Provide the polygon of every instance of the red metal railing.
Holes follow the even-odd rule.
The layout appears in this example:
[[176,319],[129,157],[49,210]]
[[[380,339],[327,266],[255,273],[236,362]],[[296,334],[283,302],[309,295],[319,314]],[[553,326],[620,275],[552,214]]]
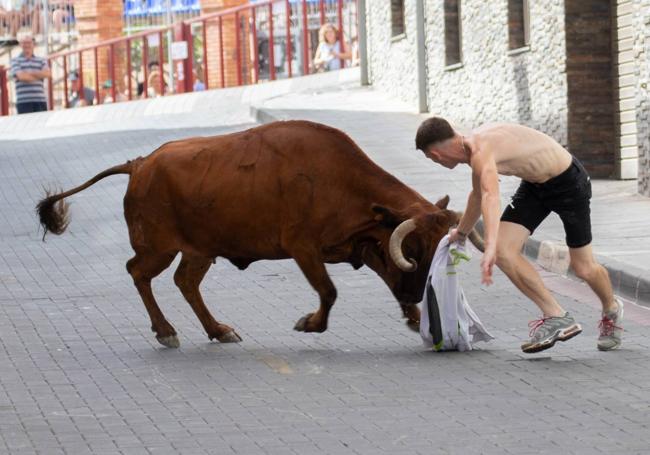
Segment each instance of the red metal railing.
[[[48,84],[49,107],[54,109],[82,104],[84,96],[74,97],[75,93],[84,93],[84,85],[95,92],[90,104],[130,100],[214,88],[220,88],[309,74],[314,70],[311,61],[318,45],[318,29],[327,21],[338,27],[341,51],[345,52],[347,44],[356,34],[357,0],[264,0],[189,19],[168,27],[163,27],[48,56],[53,75]],[[7,81],[6,76],[0,80],[0,89],[5,97]],[[78,82],[70,81],[70,75],[73,71]]]
[[0,115],[5,116],[9,114],[9,103],[8,90],[7,71],[4,66],[0,66]]

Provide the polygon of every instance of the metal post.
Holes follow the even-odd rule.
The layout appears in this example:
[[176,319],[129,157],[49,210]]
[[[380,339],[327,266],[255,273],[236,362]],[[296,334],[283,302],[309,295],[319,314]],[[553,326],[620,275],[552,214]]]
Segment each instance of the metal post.
[[159,77],[160,91],[161,91],[160,95],[163,96],[165,95],[164,71],[164,65],[163,36],[163,32],[161,31],[158,36],[159,42],[158,50],[159,68]]
[[311,52],[309,46],[309,24],[307,6],[306,0],[302,0],[302,10],[303,32],[303,75],[309,74],[309,64]]
[[254,58],[254,83],[259,83],[259,54],[258,43],[257,30],[256,9],[254,5],[252,8],[252,35]]
[[369,79],[368,68],[367,32],[367,27],[366,0],[358,0],[358,42],[360,62],[360,84],[365,86],[370,85]]
[[142,61],[144,75],[143,86],[143,92],[144,98],[148,98],[148,62],[148,35],[143,36]]
[[67,70],[67,57],[65,54],[63,57],[63,69],[64,73],[63,77],[64,89],[64,104],[65,108],[69,108],[68,89],[67,79],[68,75]]
[[223,34],[223,16],[220,15],[218,23],[219,25],[219,35],[220,57],[220,68],[221,88],[225,88],[225,78],[224,57]]
[[234,17],[235,40],[236,46],[236,57],[237,85],[240,86],[242,85],[242,59],[240,29],[240,18],[238,10]]
[[273,22],[273,4],[272,1],[269,5],[269,63],[270,79],[275,81],[276,75],[275,71],[274,52],[274,45]]
[[292,76],[292,52],[291,45],[292,47],[291,26],[291,8],[289,0],[285,0],[286,29],[286,52],[288,68],[288,77],[291,78]]
[[4,66],[0,66],[0,116],[4,116],[8,115],[8,108],[9,104],[8,99],[8,83],[7,72]]
[[[343,16],[342,12],[343,0],[337,0],[337,8],[338,28],[339,34],[340,52],[343,53],[345,52],[345,46],[343,26]],[[344,59],[340,59],[340,67],[343,68],[345,63]]]
[[[54,100],[53,89],[54,91],[53,82],[53,78],[50,76],[48,79],[48,94],[49,110],[53,110],[54,108]],[[52,60],[48,58],[48,64],[49,68],[52,68]]]
[[115,71],[116,67],[115,56],[115,44],[110,44],[110,64],[109,71],[110,69],[111,91],[111,95],[114,103],[116,100],[116,88]]
[[319,0],[320,20],[321,27],[325,22],[325,9],[324,0]]
[[[99,94],[99,73],[98,54],[98,47],[94,47],[94,61],[95,83],[95,93]],[[98,96],[99,103],[101,104],[101,100],[99,100],[99,95],[96,95]]]
[[[83,98],[84,102],[85,102],[84,90],[83,69],[82,53],[81,50],[78,54],[78,60],[79,58],[77,73],[78,71],[78,76],[80,84],[80,88],[81,92],[80,94]],[[97,98],[99,95],[97,92],[96,94]]]
[[203,27],[202,28],[203,50],[203,73],[205,90],[209,90],[208,77],[208,63],[207,40],[207,21],[203,20],[202,23]]
[[[172,0],[166,0],[166,26],[168,27],[167,31],[168,45],[169,72],[168,76],[170,83],[169,87],[175,87],[174,76],[174,70],[171,57],[172,53],[171,49],[172,45],[172,27],[173,21],[172,8]],[[163,74],[164,72],[163,65],[161,60],[160,73]],[[160,45],[162,50],[162,32],[161,35],[161,41]],[[188,43],[190,49],[192,49],[191,43]],[[163,95],[164,93],[164,87],[163,89]]]
[[42,0],[42,17],[44,25],[43,28],[43,34],[45,41],[46,50],[46,54],[49,55],[50,51],[49,36],[49,0]]
[[132,59],[131,44],[131,40],[127,38],[126,42],[127,58],[127,71],[128,101],[132,100]]
[[[193,68],[194,60],[194,55],[193,40],[192,29],[191,25],[181,21],[181,25],[183,34],[183,41],[187,42],[188,52],[188,57],[184,63],[185,82],[185,92],[192,92],[194,85],[194,72]],[[171,53],[170,55],[170,62],[171,60]]]
[[417,52],[418,86],[418,90],[419,112],[422,113],[428,112],[427,87],[427,71],[426,67],[425,36],[425,23],[424,0],[416,0],[416,42],[418,47]]

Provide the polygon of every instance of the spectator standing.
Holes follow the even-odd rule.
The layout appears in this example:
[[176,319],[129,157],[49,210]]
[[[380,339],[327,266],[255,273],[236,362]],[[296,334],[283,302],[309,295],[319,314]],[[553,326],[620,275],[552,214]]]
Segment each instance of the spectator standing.
[[16,106],[18,114],[45,111],[47,110],[47,100],[43,83],[44,79],[51,77],[51,73],[46,58],[34,56],[34,38],[30,35],[21,36],[19,42],[23,53],[11,60],[10,77],[15,80],[16,88]]
[[95,95],[95,91],[84,85],[81,80],[77,71],[73,71],[69,74],[68,79],[71,84],[71,95],[69,99],[69,103],[70,107],[80,107],[94,104]]
[[317,72],[337,70],[342,68],[342,60],[351,58],[350,52],[341,52],[341,42],[338,38],[339,33],[336,27],[330,23],[324,23],[319,30],[319,43],[314,58],[314,65]]
[[22,15],[20,6],[16,4],[15,0],[0,0],[0,26],[7,30],[2,34],[6,33],[11,37],[15,38],[22,24]]

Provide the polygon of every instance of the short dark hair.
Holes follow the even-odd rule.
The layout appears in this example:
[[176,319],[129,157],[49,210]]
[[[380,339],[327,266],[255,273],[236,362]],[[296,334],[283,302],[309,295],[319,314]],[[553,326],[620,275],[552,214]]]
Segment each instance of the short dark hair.
[[416,149],[424,151],[427,146],[444,141],[451,138],[455,135],[455,131],[451,126],[448,121],[440,117],[433,117],[422,122],[417,131],[415,140]]

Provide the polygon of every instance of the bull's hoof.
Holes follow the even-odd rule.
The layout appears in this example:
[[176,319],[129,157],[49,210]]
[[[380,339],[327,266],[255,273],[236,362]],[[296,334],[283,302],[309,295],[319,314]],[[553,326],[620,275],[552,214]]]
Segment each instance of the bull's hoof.
[[237,343],[242,341],[242,339],[234,330],[230,330],[222,335],[217,337],[217,340],[222,343]]
[[171,336],[166,336],[162,337],[158,336],[156,338],[159,343],[169,348],[178,348],[180,347],[180,343],[177,336],[175,335],[169,335]]
[[307,332],[307,323],[309,319],[314,313],[309,313],[298,320],[294,327],[294,330],[302,332]]
[[420,321],[417,321],[409,319],[406,322],[407,327],[413,331],[419,333],[419,331]]

